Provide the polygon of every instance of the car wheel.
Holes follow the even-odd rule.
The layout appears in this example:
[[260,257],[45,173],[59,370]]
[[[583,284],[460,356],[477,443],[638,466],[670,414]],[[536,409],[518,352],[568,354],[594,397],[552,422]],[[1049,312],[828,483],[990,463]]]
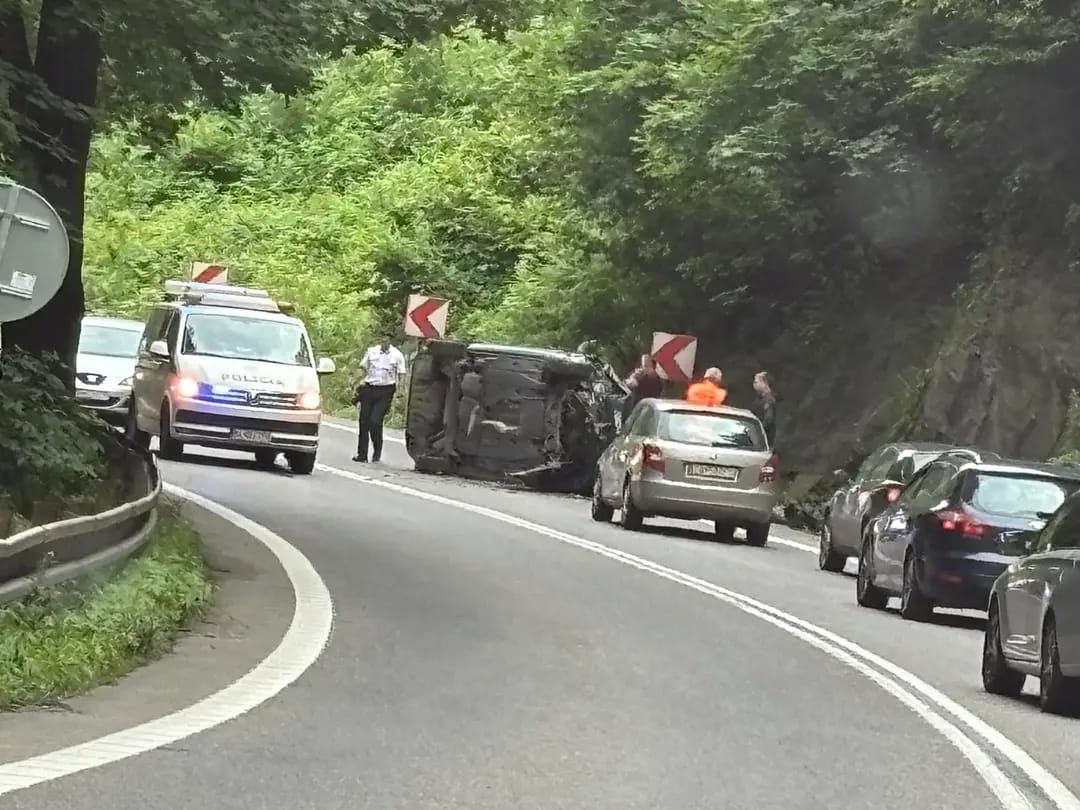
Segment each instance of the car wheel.
[[289,466],[293,473],[299,475],[309,475],[313,472],[316,462],[316,453],[288,452],[286,456]]
[[161,408],[159,443],[159,457],[168,460],[176,460],[182,456],[184,447],[183,443],[171,437],[170,413],[168,403],[164,402]]
[[260,448],[255,451],[255,455],[256,465],[261,469],[266,470],[270,470],[274,469],[279,452],[275,450],[267,448]]
[[610,522],[614,513],[614,508],[605,503],[601,498],[601,483],[599,474],[597,474],[593,487],[591,506],[591,516],[594,521],[605,523]]
[[1001,646],[1000,617],[998,606],[996,601],[991,605],[985,630],[982,660],[982,679],[985,690],[992,694],[1016,697],[1021,694],[1026,678],[1023,673],[1009,669]]
[[641,513],[633,503],[629,478],[624,484],[622,495],[621,520],[620,519],[621,526],[625,529],[635,531],[640,529],[643,525],[643,517]]
[[769,522],[760,524],[752,524],[746,527],[746,541],[748,545],[756,547],[764,547],[768,541],[771,524]]
[[858,572],[856,585],[857,593],[857,601],[860,606],[881,610],[886,608],[888,601],[888,595],[885,591],[873,584],[874,574],[873,576],[871,545],[869,540],[864,540],[859,559]]
[[905,558],[900,613],[905,619],[923,622],[930,620],[933,615],[933,601],[923,593],[919,584],[917,575],[914,552],[909,550]]
[[125,435],[127,439],[137,446],[145,450],[149,449],[151,441],[150,433],[138,429],[136,420],[134,402],[129,407],[125,423]]
[[735,526],[728,522],[717,520],[714,523],[714,530],[716,538],[719,542],[730,543],[734,543],[734,532]]
[[819,546],[818,561],[819,569],[830,572],[839,572],[844,569],[846,562],[846,557],[834,551],[832,545],[832,534],[827,517],[823,522],[819,535]]
[[1060,668],[1060,655],[1054,617],[1052,613],[1045,618],[1042,639],[1040,674],[1040,707],[1044,712],[1058,714],[1076,714],[1080,706],[1080,678],[1065,677]]

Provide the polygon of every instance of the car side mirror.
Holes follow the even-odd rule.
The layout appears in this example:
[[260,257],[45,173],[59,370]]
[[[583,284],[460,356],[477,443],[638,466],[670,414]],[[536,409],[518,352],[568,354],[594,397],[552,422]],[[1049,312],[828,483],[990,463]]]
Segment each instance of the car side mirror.
[[149,346],[149,353],[154,357],[158,359],[169,359],[169,349],[166,341],[162,340],[154,340]]
[[890,504],[897,501],[904,486],[902,482],[891,480],[887,480],[880,483],[871,493],[874,496],[880,496],[884,498],[885,502]]
[[332,359],[328,357],[320,357],[317,362],[316,372],[320,375],[331,374],[336,371],[336,365]]

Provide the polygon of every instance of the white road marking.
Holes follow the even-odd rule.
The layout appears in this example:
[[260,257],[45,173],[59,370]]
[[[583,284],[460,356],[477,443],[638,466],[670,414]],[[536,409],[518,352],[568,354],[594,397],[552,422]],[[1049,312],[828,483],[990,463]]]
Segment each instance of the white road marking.
[[298,679],[320,656],[330,637],[333,621],[333,604],[327,586],[307,558],[296,548],[277,534],[228,508],[194,493],[166,484],[167,490],[215,514],[256,538],[276,556],[291,581],[295,599],[294,615],[290,626],[276,649],[240,679],[195,704],[166,716],[90,741],[19,761],[0,765],[0,796],[131,757],[171,744],[234,719],[272,698]]
[[1059,810],[1080,810],[1080,800],[1061,781],[1002,733],[912,673],[835,633],[753,598],[638,556],[499,511],[324,465],[317,464],[319,470],[352,480],[476,514],[537,533],[669,580],[715,598],[763,620],[808,643],[862,674],[894,696],[928,723],[961,752],[1007,810],[1025,810],[1033,806],[1016,785],[998,766],[982,745],[933,708],[949,715],[980,737],[1005,760],[1025,774]]
[[[769,541],[774,544],[792,548],[802,551],[816,554],[819,549],[808,544],[775,535],[770,533]],[[335,422],[323,421],[321,425],[357,435],[359,431],[357,427],[342,424]],[[405,446],[404,440],[398,437],[390,435],[385,435],[384,440]],[[696,521],[712,528],[712,522],[707,520]]]

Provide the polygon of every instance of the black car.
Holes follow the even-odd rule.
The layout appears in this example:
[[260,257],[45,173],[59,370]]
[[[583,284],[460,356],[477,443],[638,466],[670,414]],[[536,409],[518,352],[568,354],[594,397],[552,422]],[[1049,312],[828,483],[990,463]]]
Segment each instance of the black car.
[[970,452],[950,452],[929,463],[867,527],[859,557],[857,599],[861,606],[883,609],[890,596],[900,596],[903,618],[925,621],[930,618],[935,607],[985,610],[993,584],[1012,562],[1026,553],[1027,544],[1068,496],[1080,489],[1080,468],[984,456]]
[[418,471],[456,475],[467,478],[518,483],[539,489],[590,494],[598,459],[621,427],[621,407],[629,391],[610,365],[595,356],[552,349],[432,340],[423,342],[412,365],[406,409],[406,447]]
[[870,519],[876,515],[898,495],[902,487],[919,471],[944,452],[957,449],[954,445],[927,443],[901,443],[886,444],[869,455],[853,478],[833,494],[826,507],[819,535],[818,565],[821,570],[833,572],[842,571],[848,558],[858,556],[864,531]]

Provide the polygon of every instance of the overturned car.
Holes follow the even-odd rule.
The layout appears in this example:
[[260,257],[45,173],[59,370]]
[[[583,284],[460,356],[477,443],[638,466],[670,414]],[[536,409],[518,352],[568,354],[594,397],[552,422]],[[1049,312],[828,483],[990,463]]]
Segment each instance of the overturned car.
[[413,362],[408,391],[406,422],[406,447],[418,471],[447,474],[487,481],[517,482],[531,488],[564,492],[591,493],[598,458],[619,430],[621,409],[629,391],[608,363],[594,356],[548,349],[432,340],[423,342]]

